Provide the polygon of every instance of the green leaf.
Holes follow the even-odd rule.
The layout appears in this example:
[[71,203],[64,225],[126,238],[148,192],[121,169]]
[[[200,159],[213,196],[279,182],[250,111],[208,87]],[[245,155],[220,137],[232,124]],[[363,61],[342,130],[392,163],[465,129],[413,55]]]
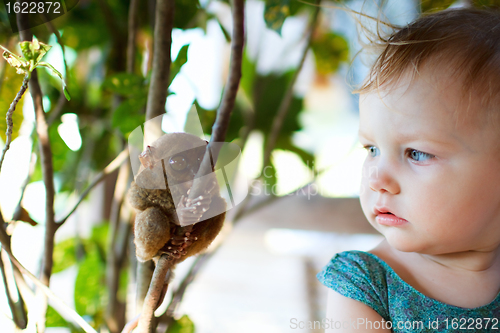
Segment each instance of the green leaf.
[[91,236],[90,240],[94,242],[98,247],[99,252],[103,255],[103,263],[105,262],[105,258],[106,246],[108,240],[109,222],[105,221],[104,223],[101,223],[97,225],[92,228]]
[[275,194],[276,192],[275,186],[277,183],[277,175],[275,167],[271,161],[270,164],[266,166],[262,175],[263,183],[264,187],[267,189],[267,193]]
[[189,47],[189,45],[184,45],[179,52],[174,62],[172,62],[170,70],[170,78],[169,87],[175,77],[179,72],[181,68],[187,61],[188,60],[187,55]]
[[68,325],[65,319],[55,310],[50,306],[48,306],[46,314],[46,327],[67,327]]
[[[195,108],[191,108],[188,112],[186,119],[187,121],[185,129],[189,129],[190,126],[195,126],[194,121],[198,118],[201,124],[204,134],[211,134],[211,129],[215,120],[216,114],[216,110],[208,110],[201,107],[196,100],[194,102]],[[227,138],[226,136],[226,141],[228,141]]]
[[266,0],[264,15],[265,22],[267,27],[275,31],[281,35],[281,31],[283,24],[285,20],[290,14],[290,0]]
[[62,78],[62,74],[58,71],[51,65],[45,62],[40,62],[39,61],[38,66],[44,67],[49,69],[57,76],[58,76],[62,83],[62,86],[63,92],[65,96],[68,101],[71,99],[68,89],[66,88],[66,84],[63,77]]
[[0,46],[4,51],[2,54],[3,58],[8,62],[10,66],[16,69],[16,73],[19,74],[27,74],[29,70],[29,62],[25,59],[16,55],[4,47],[0,45]]
[[171,327],[170,326],[167,332],[168,333],[193,333],[195,332],[195,328],[194,324],[186,314],[179,319],[174,321]]
[[245,48],[243,56],[242,67],[242,75],[240,85],[243,90],[247,96],[248,99],[252,99],[253,93],[254,82],[256,75],[256,64],[250,60],[247,53]]
[[112,118],[112,126],[120,131],[125,137],[136,128],[141,125],[144,121],[144,115],[141,111],[145,106],[147,101],[147,97],[140,98],[131,98],[124,101],[114,110]]
[[76,279],[74,292],[75,308],[78,313],[83,316],[90,316],[92,319],[91,325],[97,327],[103,322],[103,318],[105,290],[105,266],[102,262],[99,252],[95,246],[89,246],[86,258],[81,262]]
[[[76,171],[80,165],[82,152],[85,148],[86,142],[84,137],[82,134],[83,142],[82,149],[75,152],[71,150],[63,140],[58,132],[58,128],[61,123],[60,119],[57,119],[49,129],[49,134],[53,156],[53,167],[56,173],[57,178],[61,186],[60,191],[74,191],[76,179],[82,177]],[[40,165],[38,162],[35,168],[35,173],[32,180],[35,181],[41,179],[41,170]]]
[[54,273],[60,272],[77,263],[76,248],[76,238],[70,238],[56,244],[54,248],[54,252],[53,257],[54,263],[52,271]]
[[[223,33],[226,40],[226,42],[230,43],[232,39],[232,38],[231,34],[227,30],[220,21],[218,17],[216,16],[214,17],[219,25],[220,28]],[[245,49],[246,51],[246,48]]]
[[129,271],[126,267],[121,270],[119,280],[119,286],[117,294],[119,300],[125,303],[126,303],[128,290],[129,275]]
[[313,50],[316,62],[316,69],[320,74],[327,75],[336,72],[341,62],[346,62],[349,58],[349,49],[347,40],[344,37],[333,32],[329,32],[321,34],[314,38],[311,44],[311,49]]
[[47,52],[49,51],[52,46],[40,42],[35,38],[31,41],[23,41],[19,43],[22,52],[24,57],[29,61],[33,61],[34,66],[36,66]]
[[[16,74],[16,72],[13,67],[7,66],[5,68],[5,76],[0,91],[0,136],[5,143],[6,139],[6,130],[7,126],[5,120],[7,111],[18,92],[23,82],[23,77]],[[12,139],[13,141],[18,135],[23,118],[23,114],[22,110],[25,98],[24,97],[28,92],[25,93],[17,105],[15,110],[12,115],[13,126]]]
[[454,3],[455,3],[455,0],[421,0],[421,12],[423,13],[440,11],[446,9]]
[[199,9],[200,5],[198,0],[175,0],[175,12],[179,14],[174,15],[174,27],[182,29],[187,29],[191,27],[192,22],[196,15]]
[[65,96],[65,97],[69,102],[71,99],[71,98],[68,90],[64,84],[63,88],[63,92]]
[[111,76],[106,79],[103,84],[103,88],[109,89],[113,92],[127,97],[134,96],[147,96],[147,87],[145,86],[144,79],[142,76],[135,74],[122,72]]
[[306,151],[301,148],[294,146],[293,144],[290,136],[286,137],[281,137],[277,140],[275,149],[281,149],[290,151],[298,155],[304,163],[307,166],[311,169],[313,168],[315,159],[314,155]]
[[64,82],[64,80],[61,73],[54,68],[53,66],[48,63],[44,62],[40,62],[39,61],[38,66],[45,67],[51,70],[55,75],[59,77],[60,80]]
[[[271,128],[272,121],[278,110],[293,73],[292,71],[281,75],[272,74],[265,76],[256,75],[253,85],[253,103],[255,111],[255,129],[259,130],[267,136]],[[281,130],[278,137],[286,136],[291,136],[293,133],[301,128],[298,121],[298,115],[302,109],[303,99],[294,96],[291,102]]]

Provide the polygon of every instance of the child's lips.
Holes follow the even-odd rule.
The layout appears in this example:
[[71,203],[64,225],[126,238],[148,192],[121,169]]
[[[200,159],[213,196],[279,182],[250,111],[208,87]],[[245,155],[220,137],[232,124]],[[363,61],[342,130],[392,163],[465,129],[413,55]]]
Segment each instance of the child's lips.
[[390,212],[390,210],[385,208],[375,208],[376,222],[381,225],[390,226],[400,226],[405,224],[409,222],[408,221]]

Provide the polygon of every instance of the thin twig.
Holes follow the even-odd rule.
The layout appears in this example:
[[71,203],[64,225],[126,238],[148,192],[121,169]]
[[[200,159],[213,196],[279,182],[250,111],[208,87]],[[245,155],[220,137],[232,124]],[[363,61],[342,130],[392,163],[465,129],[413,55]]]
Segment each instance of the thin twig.
[[[118,293],[120,276],[120,272],[122,268],[127,246],[122,246],[122,243],[129,244],[126,240],[119,239],[119,236],[125,236],[118,234],[121,230],[120,226],[124,224],[129,225],[128,221],[130,218],[130,211],[124,212],[127,209],[123,205],[125,194],[130,183],[130,163],[124,163],[120,168],[116,182],[111,212],[110,221],[109,243],[106,260],[107,264],[106,271],[106,282],[108,289],[108,303],[106,309],[105,318],[110,332],[117,332],[123,327],[125,318],[125,311],[119,310],[125,310],[125,306],[118,300]],[[118,240],[123,241],[118,249],[117,245]]]
[[[221,104],[218,110],[215,122],[213,126],[211,139],[206,149],[203,160],[194,181],[192,189],[189,196],[193,198],[199,196],[206,187],[200,176],[205,174],[212,170],[212,163],[215,164],[217,160],[220,147],[212,147],[213,143],[224,142],[231,114],[233,108],[241,77],[241,68],[243,52],[244,34],[244,0],[235,0],[233,3],[233,34],[229,76],[224,92]],[[154,273],[158,278],[153,278],[144,304],[143,309],[139,323],[139,332],[144,333],[150,332],[152,326],[154,314],[154,310],[157,306],[165,282],[164,279],[171,264],[166,256],[162,255],[156,268]],[[180,234],[191,231],[193,225],[178,228],[177,232]]]
[[158,307],[162,292],[165,280],[168,270],[171,266],[171,262],[166,254],[163,254],[159,259],[153,274],[149,290],[145,299],[142,312],[139,321],[138,328],[138,332],[143,333],[153,332],[153,324],[154,310]]
[[[41,157],[42,172],[42,176],[45,188],[45,228],[44,247],[42,259],[41,280],[47,287],[49,285],[53,264],[54,236],[57,229],[54,218],[55,214],[54,209],[54,199],[55,195],[54,178],[52,157],[52,153],[48,131],[48,126],[46,122],[42,101],[42,94],[38,80],[36,69],[32,74],[30,81],[30,91],[33,101],[35,110],[36,128],[39,144],[39,149]],[[39,326],[44,327],[47,304],[46,303],[47,300],[45,296],[43,299],[44,304],[41,305],[41,314]]]
[[[217,160],[220,147],[212,147],[213,142],[224,142],[231,114],[233,108],[241,77],[241,67],[243,54],[244,32],[244,0],[234,0],[232,9],[233,15],[233,33],[229,75],[228,79],[212,130],[212,134],[210,142],[207,146],[202,163],[196,176],[189,197],[192,198],[199,196],[204,190],[206,185],[200,176],[205,174],[212,170],[212,160],[214,165]],[[156,268],[144,304],[139,324],[139,333],[149,333],[153,323],[154,311],[157,305],[165,283],[164,278],[172,264],[165,255],[162,255]],[[182,234],[191,230],[193,226],[188,224],[188,226],[177,228],[177,233]],[[159,21],[155,22],[158,26]]]
[[19,220],[21,216],[23,208],[22,203],[27,186],[28,185],[35,170],[36,164],[36,160],[35,155],[33,152],[33,143],[32,145],[32,152],[30,155],[29,167],[27,176],[26,177],[21,186],[21,194],[13,215],[12,220]]
[[[243,56],[244,34],[244,0],[235,0],[233,3],[232,13],[233,17],[233,36],[231,44],[231,53],[229,74],[223,95],[221,103],[217,111],[215,122],[212,128],[212,135],[209,143],[206,148],[204,156],[194,180],[193,185],[188,198],[192,200],[201,195],[207,187],[210,177],[201,177],[213,171],[211,166],[216,164],[221,146],[221,143],[225,141],[228,126],[238,90],[241,77],[241,69]],[[178,234],[181,235],[191,231],[193,225],[189,225],[182,228],[177,228]]]
[[165,106],[170,78],[171,53],[172,31],[174,18],[175,4],[175,0],[158,0],[156,3],[156,8],[154,34],[153,59],[153,66],[151,78],[151,83],[148,95],[146,111],[146,121],[154,118],[165,113]]
[[73,213],[78,207],[92,189],[99,183],[121,166],[126,160],[129,154],[128,149],[125,149],[111,162],[105,167],[103,171],[98,174],[98,175],[91,183],[83,192],[76,203],[69,212],[62,219],[57,222],[57,228],[59,228]]
[[31,76],[27,74],[24,78],[20,89],[10,106],[6,114],[7,129],[6,132],[6,141],[0,159],[0,173],[1,169],[4,159],[5,155],[10,146],[12,138],[13,127],[13,123],[12,116],[18,103],[26,91],[28,87],[28,83]]
[[131,333],[137,326],[139,322],[140,316],[140,314],[136,316],[130,321],[125,325],[121,333]]
[[64,309],[61,314],[66,313],[66,318],[70,319],[80,326],[85,332],[92,333],[97,333],[97,331],[90,326],[76,311],[72,309],[67,305],[58,297],[43,283],[38,279],[30,272],[15,258],[13,254],[7,251],[13,264],[24,274],[49,298],[54,302],[54,308]]
[[[37,69],[32,71],[29,85],[35,111],[36,130],[38,137],[42,169],[42,176],[45,188],[45,225],[44,248],[42,256],[42,262],[40,282],[47,287],[49,285],[53,264],[54,236],[57,229],[54,218],[54,198],[55,194],[52,155],[48,130],[48,125],[46,121],[42,100],[42,92],[38,80]],[[29,16],[18,12],[17,17],[17,22],[20,33],[20,41],[31,41],[33,37],[29,24]],[[37,323],[40,330],[43,331],[45,327],[45,316],[47,308],[47,297],[40,294],[41,298],[40,311]]]
[[135,63],[136,41],[136,37],[138,25],[138,16],[137,14],[139,6],[139,0],[131,0],[129,5],[128,24],[128,30],[127,53],[127,61],[126,70],[129,74],[134,72]]
[[[86,332],[93,333],[97,333],[78,313],[69,307],[46,286],[43,282],[38,279],[20,263],[11,251],[10,241],[10,237],[6,233],[5,229],[0,228],[0,241],[2,248],[9,256],[11,261],[18,270],[24,274],[48,297],[53,301],[57,308],[64,310],[62,312],[66,314],[66,318],[71,320],[78,324]],[[3,222],[3,217],[0,216],[0,222]]]
[[310,47],[316,25],[317,25],[318,17],[321,8],[319,5],[321,0],[316,0],[316,7],[310,22],[309,29],[308,27],[309,33],[302,55],[299,65],[292,78],[283,99],[282,100],[277,113],[273,120],[272,126],[264,153],[264,159],[263,168],[269,165],[271,154],[274,149],[280,132],[285,118],[289,110],[289,107],[293,97],[293,88],[303,66],[306,57]]
[[[157,123],[153,124],[150,120],[165,113],[165,106],[170,78],[172,31],[174,22],[175,0],[158,0],[156,2],[154,32],[153,61],[150,88],[149,87],[146,109],[146,118],[145,129],[146,135],[161,135],[161,129],[157,127]],[[138,262],[137,267],[137,285],[136,304],[137,310],[142,312],[145,306],[144,303],[146,300],[151,283],[151,278],[153,274],[151,263],[147,262],[146,263]],[[160,290],[163,287],[159,286]]]
[[[7,274],[7,269],[6,264],[2,259],[0,250],[0,268],[6,294],[9,306],[11,310],[13,320],[17,327],[21,329],[25,329],[27,325],[27,315],[24,308],[24,302],[22,298],[16,285],[12,275],[11,274],[11,279],[8,279]],[[15,301],[11,293],[12,284],[14,284],[16,294],[17,301]],[[9,273],[12,273],[11,269]]]

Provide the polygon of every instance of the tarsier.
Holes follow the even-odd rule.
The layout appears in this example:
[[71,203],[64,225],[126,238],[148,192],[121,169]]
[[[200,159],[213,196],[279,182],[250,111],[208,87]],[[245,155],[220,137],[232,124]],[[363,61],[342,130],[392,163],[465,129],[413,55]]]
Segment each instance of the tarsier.
[[[204,250],[214,239],[220,231],[224,222],[226,204],[225,200],[221,197],[214,173],[210,173],[209,177],[213,177],[203,194],[192,200],[187,199],[205,152],[207,142],[188,133],[172,133],[164,135],[149,145],[139,158],[143,167],[131,186],[128,195],[129,202],[138,211],[134,226],[134,240],[136,248],[136,255],[139,261],[147,261],[165,253],[169,255],[172,264],[176,264]],[[186,233],[179,236],[177,230],[182,225],[195,223],[190,233]],[[159,182],[165,184],[166,189],[150,189]],[[173,198],[181,198],[176,206]]]

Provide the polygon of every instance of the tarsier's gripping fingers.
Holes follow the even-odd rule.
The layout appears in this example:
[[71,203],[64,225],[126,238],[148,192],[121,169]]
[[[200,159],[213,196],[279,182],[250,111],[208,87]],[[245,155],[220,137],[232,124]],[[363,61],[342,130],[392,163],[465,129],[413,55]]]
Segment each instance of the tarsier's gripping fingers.
[[203,192],[205,193],[193,199],[189,199],[184,196],[182,196],[178,203],[177,210],[178,217],[181,225],[188,225],[193,224],[199,222],[204,213],[209,209],[212,201],[213,194],[217,192],[217,183],[214,181],[210,183],[210,184],[208,189]]
[[211,197],[207,197],[201,196],[197,198],[192,201],[189,201],[183,196],[180,201],[177,208],[177,212],[180,224],[183,225],[190,225],[199,222],[204,213],[208,210],[211,202]]
[[176,259],[180,259],[182,256],[187,254],[186,248],[190,245],[197,240],[197,237],[193,237],[189,232],[186,232],[184,236],[173,236],[170,240],[161,250],[161,252],[167,253]]
[[171,244],[180,246],[183,248],[185,248],[190,245],[195,241],[197,240],[197,237],[192,236],[189,232],[186,232],[184,236],[173,236],[170,241]]
[[138,213],[135,220],[134,233],[135,235],[134,242],[136,246],[136,252],[137,258],[141,261],[146,261],[152,259],[159,251],[170,239],[170,227],[167,221],[167,217],[160,208],[150,207],[143,211]]

